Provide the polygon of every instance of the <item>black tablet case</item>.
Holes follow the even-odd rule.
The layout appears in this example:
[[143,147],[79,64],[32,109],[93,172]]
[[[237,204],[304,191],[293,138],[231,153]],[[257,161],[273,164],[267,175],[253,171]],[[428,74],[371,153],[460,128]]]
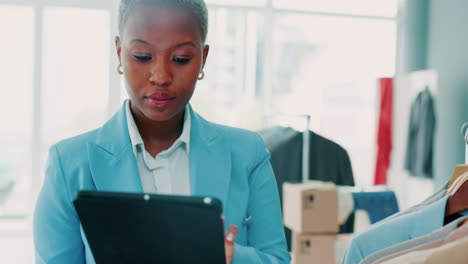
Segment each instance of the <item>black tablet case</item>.
[[221,264],[225,262],[223,222],[221,218],[222,212],[222,202],[212,197],[177,196],[103,192],[89,191],[82,191],[77,194],[74,204],[93,255],[97,264],[152,263],[171,264],[192,263]]

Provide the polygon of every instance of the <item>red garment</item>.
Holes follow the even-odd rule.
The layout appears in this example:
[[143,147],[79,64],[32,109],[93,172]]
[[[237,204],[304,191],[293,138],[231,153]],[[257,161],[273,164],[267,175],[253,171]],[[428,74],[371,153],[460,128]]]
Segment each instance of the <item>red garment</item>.
[[379,78],[380,94],[380,113],[378,129],[377,142],[378,147],[375,171],[375,175],[374,184],[376,185],[383,184],[387,184],[387,171],[390,165],[390,158],[392,146],[392,122],[393,100],[393,78]]

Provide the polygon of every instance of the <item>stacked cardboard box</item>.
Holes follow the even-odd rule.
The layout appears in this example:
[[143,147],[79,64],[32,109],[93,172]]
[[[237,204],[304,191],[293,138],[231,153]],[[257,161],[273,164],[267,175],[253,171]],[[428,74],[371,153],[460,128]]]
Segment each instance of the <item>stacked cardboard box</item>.
[[338,196],[336,186],[332,183],[327,183],[314,181],[298,184],[286,183],[283,186],[283,206],[284,224],[293,231],[292,246],[293,263],[298,264],[335,264],[335,242],[336,234],[339,230],[338,217]]

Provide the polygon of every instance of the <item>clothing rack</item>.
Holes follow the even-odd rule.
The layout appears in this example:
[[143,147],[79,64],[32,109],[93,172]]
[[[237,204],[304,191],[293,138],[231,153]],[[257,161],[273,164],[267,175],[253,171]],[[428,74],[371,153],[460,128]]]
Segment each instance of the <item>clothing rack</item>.
[[304,118],[306,122],[306,127],[304,132],[303,133],[303,140],[302,149],[303,153],[302,158],[302,182],[304,182],[308,181],[309,177],[309,169],[310,171],[309,165],[310,153],[309,149],[310,143],[310,132],[309,134],[310,126],[310,122],[311,116],[307,114],[299,115],[295,114],[277,113],[266,117],[269,118],[281,116],[288,117]]
[[303,134],[303,142],[302,169],[302,182],[304,182],[308,181],[309,177],[309,171],[310,143],[310,131],[309,133],[310,127],[310,115],[304,115],[304,116],[306,120],[306,128]]
[[468,166],[468,122],[467,122],[462,126],[461,131],[461,132],[464,138],[465,144],[465,164],[467,164]]

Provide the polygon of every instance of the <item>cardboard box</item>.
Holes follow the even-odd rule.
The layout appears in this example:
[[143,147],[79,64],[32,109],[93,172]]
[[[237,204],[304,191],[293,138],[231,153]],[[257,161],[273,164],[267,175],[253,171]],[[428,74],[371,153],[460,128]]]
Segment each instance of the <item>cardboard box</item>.
[[283,221],[285,226],[298,233],[311,233],[334,234],[339,231],[338,214],[338,197],[336,185],[332,183],[327,183],[316,181],[310,181],[310,182],[294,184],[290,183],[283,183]]
[[303,234],[293,233],[292,240],[292,252],[291,252],[293,259],[292,264],[335,264],[335,235],[319,235]]

